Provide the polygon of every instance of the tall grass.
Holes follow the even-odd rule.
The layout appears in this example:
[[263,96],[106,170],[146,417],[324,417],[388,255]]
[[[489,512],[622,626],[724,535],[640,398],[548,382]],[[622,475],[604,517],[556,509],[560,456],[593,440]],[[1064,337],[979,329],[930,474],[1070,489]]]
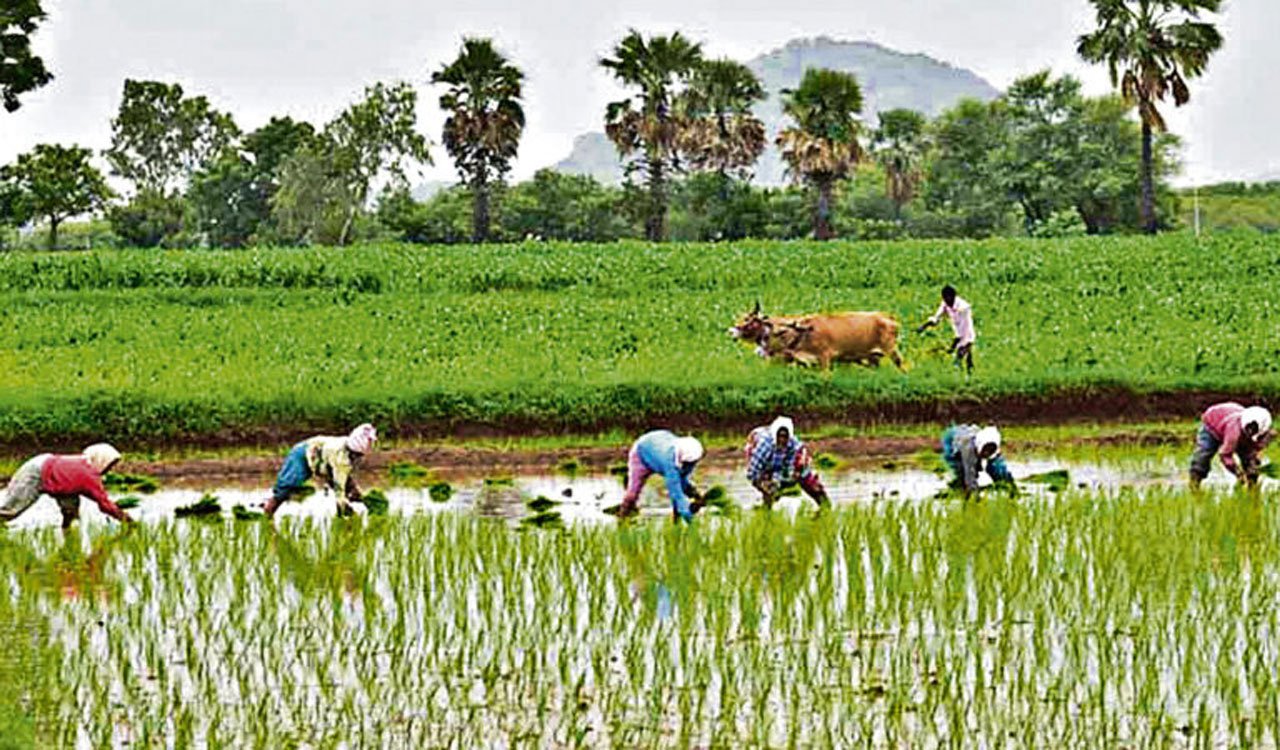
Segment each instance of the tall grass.
[[[0,286],[7,299],[1,311],[0,439],[12,442],[78,441],[98,437],[159,442],[271,426],[298,432],[372,418],[389,428],[471,422],[579,428],[613,424],[639,425],[683,411],[721,418],[776,409],[840,410],[849,406],[1119,388],[1139,390],[1227,389],[1275,394],[1280,351],[1269,333],[1277,309],[1271,294],[1280,278],[1280,247],[1265,238],[1194,241],[1186,236],[1062,241],[687,245],[550,245],[217,252],[105,252],[0,255]],[[844,367],[832,375],[768,365],[725,335],[725,327],[757,300],[773,312],[854,309],[884,309],[904,322],[903,348],[915,367],[909,375]],[[908,328],[932,311],[946,281],[974,304],[979,333],[978,376],[967,381],[946,362],[947,331],[916,337]]]
[[1057,499],[846,508],[817,521],[764,513],[676,528],[664,522],[535,532],[463,515],[435,514],[322,525],[167,524],[118,535],[99,529],[63,542],[56,531],[0,536],[0,551],[14,615],[45,626],[61,658],[46,663],[49,679],[26,689],[22,699],[46,708],[41,742],[51,745],[417,746],[1068,746],[1273,745],[1279,740],[1277,679],[1280,522],[1275,504],[1239,496],[1191,497],[1164,492],[1065,495]]

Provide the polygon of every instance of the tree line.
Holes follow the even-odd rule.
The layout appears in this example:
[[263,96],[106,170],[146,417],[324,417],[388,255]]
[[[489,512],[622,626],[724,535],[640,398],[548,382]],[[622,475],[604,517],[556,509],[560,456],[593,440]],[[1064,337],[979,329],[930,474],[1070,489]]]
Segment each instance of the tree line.
[[[1045,71],[1016,80],[995,102],[962,101],[932,120],[912,110],[881,111],[872,128],[856,75],[828,69],[807,69],[797,87],[780,93],[787,123],[774,139],[793,183],[784,189],[752,185],[752,169],[770,140],[753,108],[767,96],[759,79],[741,62],[704,57],[701,45],[679,34],[647,36],[632,30],[598,63],[631,94],[604,111],[605,131],[624,163],[626,178],[620,188],[544,170],[523,183],[507,184],[525,126],[521,70],[487,39],[465,38],[457,56],[430,76],[446,118],[440,141],[460,176],[458,186],[417,202],[407,187],[411,167],[432,162],[432,144],[416,128],[418,91],[406,82],[377,83],[331,121],[319,126],[279,116],[247,134],[203,97],[160,81],[126,81],[104,158],[111,174],[129,185],[126,195],[115,195],[87,148],[43,143],[0,169],[0,223],[42,224],[53,247],[69,218],[102,211],[110,228],[108,241],[136,247],[337,244],[383,237],[420,242],[506,241],[530,237],[598,241],[637,236],[652,240],[816,237],[985,236],[1018,231],[1030,235],[1154,231],[1175,221],[1177,209],[1167,181],[1177,168],[1177,138],[1167,133],[1160,106],[1168,97],[1181,106],[1190,96],[1187,80],[1201,74],[1223,39],[1200,14],[1219,11],[1221,0],[1090,0],[1097,10],[1097,29],[1077,40],[1082,59],[1108,66],[1117,94],[1086,98],[1077,79]],[[5,105],[52,78],[25,41],[44,16],[35,0],[22,0],[23,15],[0,18],[1,33],[23,71],[0,70]]]

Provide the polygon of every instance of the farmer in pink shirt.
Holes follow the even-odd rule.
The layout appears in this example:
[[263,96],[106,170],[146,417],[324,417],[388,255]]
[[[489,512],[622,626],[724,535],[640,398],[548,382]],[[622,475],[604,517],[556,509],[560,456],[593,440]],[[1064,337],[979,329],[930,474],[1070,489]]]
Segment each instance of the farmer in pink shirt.
[[1210,406],[1203,414],[1190,467],[1190,483],[1194,490],[1209,473],[1212,457],[1219,454],[1224,468],[1251,487],[1257,484],[1261,454],[1272,437],[1272,416],[1267,409],[1257,406],[1247,408],[1235,402],[1226,402]]
[[973,322],[971,305],[965,300],[957,296],[956,290],[951,285],[945,285],[941,292],[942,302],[936,313],[917,329],[917,334],[937,324],[945,313],[949,316],[955,337],[950,348],[954,353],[957,366],[964,365],[970,375],[973,370],[972,348],[977,336]]

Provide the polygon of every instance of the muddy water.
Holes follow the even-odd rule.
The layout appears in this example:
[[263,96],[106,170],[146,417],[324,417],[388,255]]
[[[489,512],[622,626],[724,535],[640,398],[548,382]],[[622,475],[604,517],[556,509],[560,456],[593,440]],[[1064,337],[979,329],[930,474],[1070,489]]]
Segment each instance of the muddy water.
[[[551,474],[524,474],[496,481],[481,476],[452,472],[441,475],[454,490],[448,502],[434,502],[426,486],[397,485],[389,476],[372,477],[372,485],[382,488],[390,501],[390,513],[459,512],[519,520],[536,515],[526,504],[539,496],[557,503],[550,511],[566,523],[611,522],[614,517],[604,511],[622,502],[622,479],[605,473],[570,476]],[[1185,488],[1185,458],[1168,451],[1126,455],[1122,460],[1096,460],[1064,459],[1050,455],[1030,456],[1008,462],[1025,493],[1048,496],[1052,491],[1047,485],[1024,481],[1031,476],[1064,469],[1070,474],[1069,491],[1111,492],[1124,487],[1147,488]],[[830,496],[837,506],[884,502],[918,502],[931,500],[946,488],[947,476],[939,459],[934,461],[907,460],[903,463],[888,462],[872,468],[821,471]],[[207,493],[216,496],[226,516],[238,505],[257,513],[268,494],[265,486],[251,487],[235,481],[211,481],[208,486],[167,487],[152,495],[141,496],[141,504],[129,512],[145,524],[174,518],[176,509],[193,504]],[[694,477],[700,487],[723,485],[734,504],[745,508],[759,504],[759,495],[746,480],[741,465],[724,464],[702,467]],[[327,518],[337,513],[333,495],[319,492],[301,501],[289,502],[278,512],[280,517]],[[61,519],[53,500],[44,497],[10,527],[25,528],[57,525]],[[659,476],[651,477],[642,500],[642,513],[657,516],[671,513]],[[813,506],[806,497],[785,497],[775,506],[786,513]],[[108,523],[91,502],[82,502],[81,517],[85,524]],[[1235,481],[1216,467],[1205,486],[1228,487]],[[1267,487],[1278,483],[1264,478]]]

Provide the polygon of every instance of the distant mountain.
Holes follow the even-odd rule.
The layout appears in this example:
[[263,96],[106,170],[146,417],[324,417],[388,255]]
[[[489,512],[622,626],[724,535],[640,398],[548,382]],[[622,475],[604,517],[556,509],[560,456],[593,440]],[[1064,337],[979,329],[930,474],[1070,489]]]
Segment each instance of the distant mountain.
[[421,202],[427,201],[440,192],[456,185],[457,181],[446,181],[434,180],[416,184],[411,189],[411,194],[414,200]]
[[[922,54],[904,54],[870,42],[846,42],[820,37],[790,41],[783,47],[748,61],[746,65],[761,78],[769,98],[755,108],[772,140],[784,124],[779,93],[783,89],[797,87],[805,70],[811,67],[821,67],[855,73],[861,85],[864,96],[864,117],[870,126],[875,126],[877,112],[898,108],[912,109],[933,117],[965,97],[989,101],[1001,95],[998,90],[973,72],[955,67]],[[552,167],[558,171],[574,174],[589,174],[605,182],[621,182],[622,169],[615,150],[603,133],[594,132],[576,137],[572,154]],[[785,168],[776,150],[771,145],[756,166],[755,181],[761,184],[782,184],[785,180]]]
[[622,181],[623,168],[614,145],[603,132],[590,132],[576,137],[570,155],[552,167],[555,171],[567,174],[588,175],[606,184],[615,184]]

